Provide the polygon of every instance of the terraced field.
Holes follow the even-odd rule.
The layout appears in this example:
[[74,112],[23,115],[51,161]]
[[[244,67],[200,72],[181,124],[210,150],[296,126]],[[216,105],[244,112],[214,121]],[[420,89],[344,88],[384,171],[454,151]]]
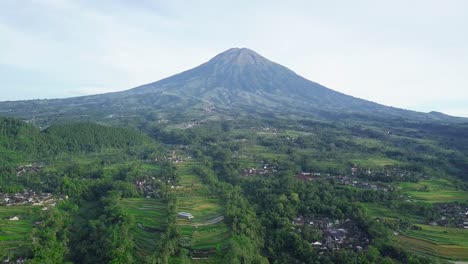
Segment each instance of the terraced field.
[[399,236],[398,239],[402,245],[417,253],[455,260],[468,260],[468,230],[462,229],[429,226],[427,225],[419,225],[423,230],[410,231],[403,236]]
[[215,251],[218,246],[223,248],[230,234],[229,229],[223,221],[223,216],[224,210],[223,205],[219,198],[210,193],[207,186],[202,183],[200,178],[192,172],[192,168],[197,162],[185,162],[177,166],[180,181],[180,185],[177,190],[178,198],[178,211],[191,213],[195,218],[189,220],[180,218],[176,219],[184,240],[184,246],[192,251],[194,255],[206,256]]
[[[400,245],[418,254],[453,260],[463,260],[468,261],[468,229],[453,228],[438,226],[432,226],[424,224],[415,224],[422,229],[420,230],[412,230],[406,231],[397,237]],[[392,221],[400,217],[398,213],[379,205],[366,203],[362,205],[366,208],[367,213],[372,217],[378,217]],[[416,223],[422,223],[424,222],[422,218],[414,215],[406,215],[407,218]]]
[[[34,219],[33,220],[34,210],[40,209],[30,206],[0,206],[0,257],[3,257],[3,254],[24,254],[28,247],[26,246],[31,243],[29,237],[33,229],[33,225]],[[20,219],[16,221],[10,221],[9,219],[16,216]]]
[[167,208],[165,204],[155,199],[137,198],[127,198],[121,200],[121,205],[123,206],[124,210],[135,218],[135,226],[132,227],[132,231],[135,241],[135,251],[138,258],[142,260],[153,254],[156,248],[156,244],[160,236],[161,232],[163,232],[167,224]]

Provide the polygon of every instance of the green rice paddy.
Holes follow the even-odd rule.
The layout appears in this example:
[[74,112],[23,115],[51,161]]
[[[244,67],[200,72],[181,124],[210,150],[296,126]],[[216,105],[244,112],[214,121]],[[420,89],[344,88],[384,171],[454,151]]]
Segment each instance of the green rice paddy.
[[415,200],[432,203],[443,202],[468,202],[468,192],[456,189],[452,182],[445,179],[431,179],[429,180],[422,180],[416,183],[405,182],[400,184],[401,190],[411,196],[410,199]]
[[[28,249],[31,243],[30,236],[33,230],[33,226],[34,220],[33,215],[35,215],[34,211],[40,209],[30,206],[0,206],[0,257],[7,255],[24,254]],[[8,220],[11,218],[16,216],[20,219],[16,221]]]
[[219,246],[223,246],[229,237],[230,233],[228,228],[223,221],[213,223],[209,222],[224,215],[224,208],[221,200],[216,196],[210,193],[207,187],[202,183],[200,178],[192,172],[192,167],[197,164],[194,162],[185,162],[177,166],[181,188],[177,189],[178,195],[178,211],[191,213],[195,218],[189,220],[180,218],[176,220],[184,240],[184,246],[192,250],[205,250],[214,251]]
[[434,226],[424,225],[417,225],[423,229],[421,230],[411,230],[404,235],[398,237],[398,241],[404,246],[417,253],[454,260],[468,260],[468,230],[464,229]]
[[165,204],[155,199],[137,198],[126,198],[121,200],[121,205],[127,213],[134,217],[135,223],[131,230],[135,241],[135,249],[136,254],[139,259],[145,259],[145,257],[153,255],[156,248],[157,242],[159,239],[167,224],[167,208]]

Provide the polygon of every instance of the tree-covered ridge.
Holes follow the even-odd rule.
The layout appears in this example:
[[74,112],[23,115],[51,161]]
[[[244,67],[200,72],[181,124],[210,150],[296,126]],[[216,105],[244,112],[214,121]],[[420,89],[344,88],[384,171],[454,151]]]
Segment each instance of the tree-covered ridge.
[[11,118],[6,118],[0,117],[0,151],[10,154],[2,157],[8,160],[18,160],[19,156],[25,159],[33,159],[37,158],[42,159],[63,153],[91,152],[100,150],[104,148],[124,148],[135,147],[154,144],[150,138],[138,132],[129,129],[109,127],[92,123],[79,123],[54,125],[42,131],[38,128],[24,122]]
[[28,165],[34,168],[40,166],[40,163],[49,163],[58,158],[71,155],[80,155],[103,151],[106,149],[119,149],[125,152],[138,153],[144,158],[148,158],[151,155],[158,152],[158,144],[148,137],[140,133],[129,129],[108,127],[101,125],[89,123],[80,123],[57,125],[52,126],[42,131],[39,129],[25,122],[10,118],[0,118],[0,177],[1,189],[7,189],[13,186],[16,189],[24,187],[24,177],[14,177],[20,175],[22,170],[29,170],[26,168],[21,168],[21,166]]
[[11,159],[15,159],[17,155],[30,155],[32,156],[37,155],[38,147],[41,142],[42,138],[40,130],[26,123],[16,119],[10,118],[6,118],[0,117],[0,145],[1,151],[6,153],[11,152],[15,153],[8,153],[16,156],[5,155],[4,158]]
[[151,140],[146,136],[131,130],[122,128],[109,127],[92,123],[79,123],[75,124],[54,125],[46,129],[43,133],[49,138],[58,146],[58,149],[73,152],[88,152],[97,151],[103,148],[124,148],[133,147],[150,143]]

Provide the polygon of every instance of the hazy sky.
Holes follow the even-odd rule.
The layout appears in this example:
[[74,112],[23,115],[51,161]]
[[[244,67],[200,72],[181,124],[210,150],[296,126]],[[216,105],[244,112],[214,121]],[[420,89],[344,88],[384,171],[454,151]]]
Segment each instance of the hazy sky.
[[87,1],[45,0],[0,0],[0,101],[7,100],[66,97],[123,90],[161,79],[201,64],[217,54],[232,47],[247,47],[309,79],[341,92],[387,105],[422,111],[441,111],[453,115],[468,116],[468,0],[405,0],[377,1],[373,0],[309,1],[202,1],[163,1],[91,0]]

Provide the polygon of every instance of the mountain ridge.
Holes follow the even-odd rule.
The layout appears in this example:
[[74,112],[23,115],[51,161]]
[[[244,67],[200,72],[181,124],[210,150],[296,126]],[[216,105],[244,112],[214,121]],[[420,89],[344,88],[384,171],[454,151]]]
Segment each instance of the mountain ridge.
[[[320,118],[355,116],[367,116],[389,118],[399,118],[420,121],[459,122],[467,122],[468,119],[450,116],[438,113],[424,113],[387,106],[341,93],[304,78],[288,68],[272,61],[247,48],[231,48],[217,55],[208,61],[193,68],[157,81],[120,92],[60,99],[0,102],[0,113],[29,119],[33,117],[46,118],[57,118],[69,116],[88,116],[88,119],[107,120],[111,116],[141,116],[151,112],[161,114],[176,110],[202,119],[209,115],[235,115],[235,113],[253,113],[257,112],[281,114],[285,113]],[[208,108],[218,109],[217,113],[200,110]]]

